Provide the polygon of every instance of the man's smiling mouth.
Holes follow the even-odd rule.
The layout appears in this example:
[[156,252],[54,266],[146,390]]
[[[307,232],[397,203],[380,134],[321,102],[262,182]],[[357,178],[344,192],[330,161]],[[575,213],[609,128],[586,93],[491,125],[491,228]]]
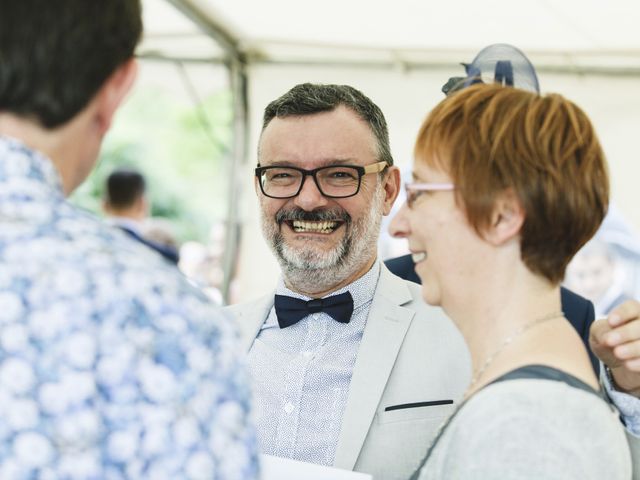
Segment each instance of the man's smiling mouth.
[[336,230],[344,222],[332,221],[310,221],[295,220],[291,221],[286,221],[287,225],[296,233],[314,233],[329,234]]

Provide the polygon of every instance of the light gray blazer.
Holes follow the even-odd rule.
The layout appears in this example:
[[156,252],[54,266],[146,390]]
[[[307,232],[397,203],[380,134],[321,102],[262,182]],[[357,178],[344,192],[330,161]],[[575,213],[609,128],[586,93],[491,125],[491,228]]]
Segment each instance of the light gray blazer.
[[[401,279],[391,273],[383,265],[355,364],[334,462],[335,467],[369,473],[376,479],[407,479],[418,466],[439,427],[452,411],[454,404],[437,405],[439,401],[459,400],[470,379],[470,358],[462,336],[440,309],[428,306],[421,299],[420,286]],[[227,307],[236,316],[245,350],[249,350],[273,305],[273,293],[256,301]],[[435,401],[436,405],[416,406],[406,405]],[[395,406],[404,406],[388,411],[384,409]]]

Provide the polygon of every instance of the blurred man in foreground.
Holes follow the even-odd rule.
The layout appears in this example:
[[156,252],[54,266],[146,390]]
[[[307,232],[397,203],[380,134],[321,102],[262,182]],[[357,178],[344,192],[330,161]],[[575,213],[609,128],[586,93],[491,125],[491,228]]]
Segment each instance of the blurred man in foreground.
[[105,188],[105,197],[103,203],[103,210],[107,217],[107,221],[120,229],[136,240],[159,253],[166,259],[176,265],[179,261],[179,253],[175,246],[158,242],[148,238],[142,230],[143,222],[147,219],[149,212],[149,204],[146,194],[146,181],[143,175],[135,169],[116,169],[107,178]]
[[0,0],[0,371],[0,476],[3,480],[33,478],[170,479],[181,478],[254,479],[257,468],[254,433],[248,422],[249,396],[247,382],[236,353],[232,326],[184,281],[181,275],[149,250],[71,205],[64,199],[91,171],[117,108],[135,80],[136,66],[132,56],[142,30],[139,0],[60,0],[56,2]]

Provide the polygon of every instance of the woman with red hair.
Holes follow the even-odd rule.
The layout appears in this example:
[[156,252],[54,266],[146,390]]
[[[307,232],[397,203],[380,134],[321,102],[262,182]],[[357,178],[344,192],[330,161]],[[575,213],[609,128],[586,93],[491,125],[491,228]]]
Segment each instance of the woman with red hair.
[[589,119],[577,106],[559,95],[541,95],[509,87],[479,84],[464,89],[443,100],[424,121],[416,141],[413,182],[407,184],[407,202],[392,223],[392,234],[407,238],[422,282],[422,295],[429,304],[442,306],[463,334],[473,360],[473,377],[463,399],[434,442],[415,479],[622,479],[631,478],[631,465],[623,428],[610,406],[603,400],[584,345],[561,311],[559,287],[569,260],[597,230],[608,208],[609,187],[606,160]]

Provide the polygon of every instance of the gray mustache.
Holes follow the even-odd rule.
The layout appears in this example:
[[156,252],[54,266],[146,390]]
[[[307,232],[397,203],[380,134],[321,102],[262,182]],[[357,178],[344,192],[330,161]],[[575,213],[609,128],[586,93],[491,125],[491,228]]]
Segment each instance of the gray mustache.
[[349,214],[343,210],[329,210],[307,211],[300,209],[296,209],[292,210],[280,211],[276,213],[275,218],[278,225],[279,225],[286,221],[342,221],[348,224],[351,224],[351,218]]

